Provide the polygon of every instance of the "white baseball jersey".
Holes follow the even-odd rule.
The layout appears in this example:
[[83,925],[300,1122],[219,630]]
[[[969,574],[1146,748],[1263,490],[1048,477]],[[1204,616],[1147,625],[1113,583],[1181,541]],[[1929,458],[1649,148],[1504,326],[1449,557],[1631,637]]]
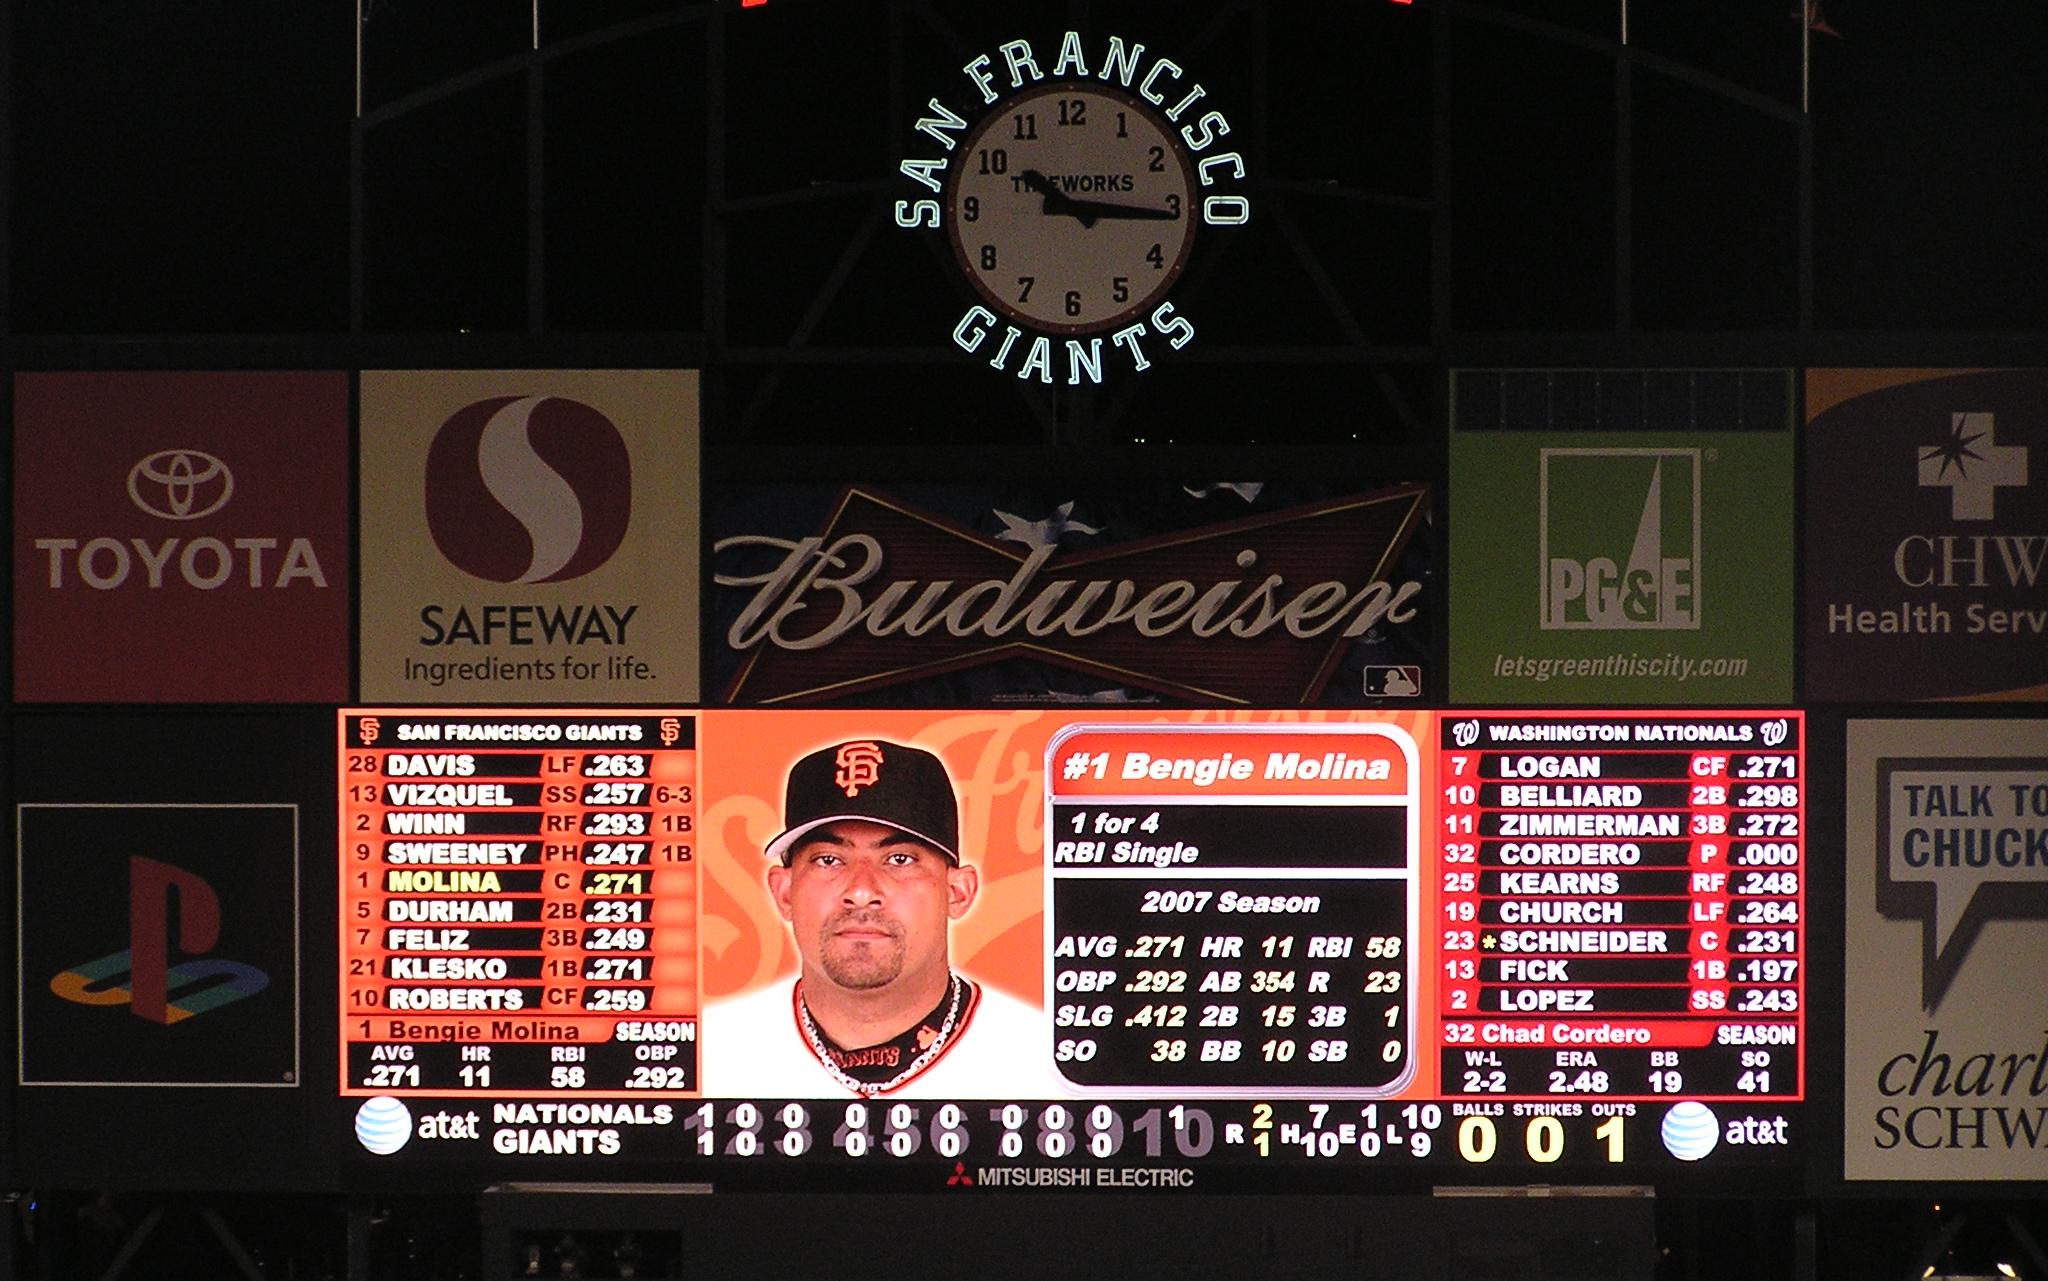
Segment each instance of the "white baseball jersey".
[[[757,1099],[854,1097],[854,1093],[820,1062],[802,1033],[792,981],[780,981],[747,994],[709,1004],[700,1017],[697,1050],[705,1095]],[[1032,1099],[1064,1097],[1069,1092],[1051,1068],[1051,1025],[1043,1011],[978,983],[979,998],[945,1050],[921,1072],[877,1098]]]

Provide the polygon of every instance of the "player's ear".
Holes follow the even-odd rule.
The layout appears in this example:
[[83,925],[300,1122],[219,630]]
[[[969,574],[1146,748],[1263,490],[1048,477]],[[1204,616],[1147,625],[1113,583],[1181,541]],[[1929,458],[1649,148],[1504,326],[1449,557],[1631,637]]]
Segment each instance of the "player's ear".
[[959,919],[970,909],[978,893],[979,883],[978,871],[970,866],[962,865],[948,869],[948,913],[950,919]]
[[766,876],[767,882],[771,895],[782,918],[786,921],[792,919],[791,896],[791,871],[786,865],[774,864],[769,867]]

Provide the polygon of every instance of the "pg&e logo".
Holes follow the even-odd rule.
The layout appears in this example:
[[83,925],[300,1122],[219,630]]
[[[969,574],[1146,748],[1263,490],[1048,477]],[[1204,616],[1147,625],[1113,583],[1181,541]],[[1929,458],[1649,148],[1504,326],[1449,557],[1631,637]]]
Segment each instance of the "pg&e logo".
[[[163,1025],[173,1024],[252,996],[270,986],[267,972],[239,961],[204,956],[219,943],[221,923],[220,899],[211,885],[194,873],[151,858],[133,855],[129,861],[129,948],[69,967],[50,980],[50,989],[61,998],[83,1005],[127,1005],[133,1016]],[[175,955],[196,958],[173,962]]]
[[1561,448],[1541,450],[1539,463],[1540,627],[1544,630],[1634,631],[1639,630],[1697,630],[1701,625],[1701,450],[1680,448]]

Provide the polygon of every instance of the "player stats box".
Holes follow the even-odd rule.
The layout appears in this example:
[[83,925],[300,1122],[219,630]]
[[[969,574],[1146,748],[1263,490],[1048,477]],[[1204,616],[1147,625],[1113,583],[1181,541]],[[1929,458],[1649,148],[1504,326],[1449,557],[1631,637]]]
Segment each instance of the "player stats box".
[[1416,743],[1394,729],[1369,725],[1075,727],[1054,738],[1048,765],[1048,1003],[1063,1030],[1053,1054],[1064,1079],[1087,1090],[1121,1093],[1391,1095],[1413,1075],[1414,964],[1419,892],[1419,773]]
[[[557,1174],[579,1156],[679,1164],[722,1186],[777,1186],[792,1162],[874,1186],[1131,1186],[1172,1173],[1176,1186],[1263,1186],[1277,1168],[1308,1186],[1346,1187],[1378,1174],[1640,1181],[1686,1170],[1799,1168],[1804,1028],[1804,723],[1793,712],[535,711],[344,711],[343,1092],[362,1148],[382,1161],[461,1162]],[[973,875],[927,932],[959,983],[895,1042],[832,1042],[812,1012],[822,934],[784,878],[777,837],[799,818],[931,827]],[[905,767],[945,803],[912,815],[888,778]]]
[[486,1091],[514,1094],[694,1085],[692,1046],[671,1041],[654,1053],[617,1033],[620,1021],[688,1026],[697,1014],[694,720],[685,713],[370,710],[341,713],[342,1091]]

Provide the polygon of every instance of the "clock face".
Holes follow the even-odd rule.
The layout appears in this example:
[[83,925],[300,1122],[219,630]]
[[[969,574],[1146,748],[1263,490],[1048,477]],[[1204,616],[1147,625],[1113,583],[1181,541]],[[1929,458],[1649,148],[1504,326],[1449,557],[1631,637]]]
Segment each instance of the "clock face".
[[1160,112],[1138,98],[1093,83],[1069,81],[1034,87],[999,103],[967,136],[945,191],[947,222],[955,254],[968,279],[995,311],[1048,333],[1077,334],[1107,330],[1149,313],[1176,281],[1194,237],[1196,193],[1192,166],[1177,134]]

